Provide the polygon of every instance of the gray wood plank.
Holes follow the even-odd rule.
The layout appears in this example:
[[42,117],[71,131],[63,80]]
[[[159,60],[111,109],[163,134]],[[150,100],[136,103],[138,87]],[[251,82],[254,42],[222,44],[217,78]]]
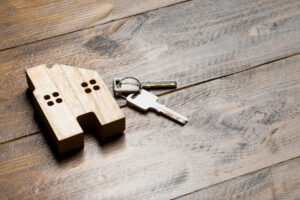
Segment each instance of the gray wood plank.
[[0,112],[4,114],[0,115],[0,143],[40,131],[40,128],[36,122],[30,100],[26,92],[27,85],[25,79],[24,69],[36,65],[43,63],[50,65],[54,63],[67,64],[97,70],[109,86],[114,76],[135,76],[143,80],[173,79],[178,81],[179,88],[203,81],[248,69],[257,65],[300,52],[300,0],[275,2],[271,0],[251,1],[229,0],[231,1],[192,1],[153,11],[86,30],[0,52],[0,85]]
[[201,190],[175,199],[182,200],[199,200],[197,199],[206,200],[212,200],[233,199],[231,200],[240,199],[267,200],[280,199],[295,200],[299,199],[300,195],[300,177],[299,173],[300,165],[300,157],[293,159],[255,172],[212,186]]
[[161,97],[160,102],[165,104],[189,118],[189,122],[184,126],[177,125],[173,122],[153,113],[142,114],[129,108],[123,109],[127,118],[125,136],[106,144],[100,143],[91,135],[85,136],[85,149],[72,156],[64,159],[56,156],[50,149],[42,133],[0,145],[0,195],[12,199],[46,199],[65,198],[80,199],[168,199],[177,197],[272,165],[296,157],[300,156],[300,78],[300,55],[254,69],[169,94]]
[[0,34],[1,38],[0,43],[0,50],[6,49],[44,39],[76,31],[100,24],[145,12],[147,11],[182,2],[182,0],[153,0],[149,1],[131,0],[87,0],[83,1],[79,0],[31,0],[33,1],[15,0],[13,1],[5,0],[0,2]]

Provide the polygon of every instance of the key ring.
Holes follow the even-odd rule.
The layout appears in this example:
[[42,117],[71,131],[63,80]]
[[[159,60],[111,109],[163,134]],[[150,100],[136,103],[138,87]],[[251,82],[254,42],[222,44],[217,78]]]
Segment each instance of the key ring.
[[[136,81],[137,81],[138,84],[137,84],[139,88],[138,94],[139,93],[140,93],[142,89],[142,84],[141,83],[137,78],[133,77],[127,77],[123,78],[119,81],[118,86],[119,87],[121,87],[123,81],[127,79],[132,79]],[[133,84],[131,83],[124,83],[127,84]]]
[[[126,78],[122,78],[117,85],[119,87],[121,87],[123,81],[127,79],[135,79],[133,80],[137,81],[139,88],[138,94],[139,93],[140,93],[142,89],[142,85],[141,83],[137,78],[133,77],[124,77]],[[118,94],[120,97],[126,100],[126,96],[122,95],[123,94]],[[120,106],[120,105],[118,106],[122,108],[126,106],[127,105],[127,101],[125,104]],[[130,84],[132,83],[128,83],[126,84]]]

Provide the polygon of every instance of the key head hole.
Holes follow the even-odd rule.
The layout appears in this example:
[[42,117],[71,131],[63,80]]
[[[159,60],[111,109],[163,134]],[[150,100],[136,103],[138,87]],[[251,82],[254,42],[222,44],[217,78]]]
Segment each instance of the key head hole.
[[120,84],[120,80],[116,80],[115,82],[118,88],[119,87],[122,86]]
[[135,99],[139,94],[140,93],[136,93],[131,95],[131,99]]

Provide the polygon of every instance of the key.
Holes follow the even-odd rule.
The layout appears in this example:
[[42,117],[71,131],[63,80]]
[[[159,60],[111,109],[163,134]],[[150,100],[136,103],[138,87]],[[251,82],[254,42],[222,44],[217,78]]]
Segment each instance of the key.
[[144,111],[146,111],[150,109],[157,111],[158,113],[162,113],[168,117],[182,124],[186,124],[188,120],[185,116],[183,116],[176,112],[157,102],[158,97],[155,95],[143,89],[142,89],[140,93],[136,95],[132,94],[128,95],[126,99],[128,103]]
[[[128,77],[128,78],[122,80],[122,78],[114,78],[113,81],[113,87],[114,95],[116,96],[124,94],[134,94],[138,93],[140,89],[138,80],[132,77]],[[175,81],[148,81],[144,82],[141,82],[141,88],[148,89],[172,89],[177,87],[177,82]],[[120,81],[122,81],[121,83],[120,85]]]

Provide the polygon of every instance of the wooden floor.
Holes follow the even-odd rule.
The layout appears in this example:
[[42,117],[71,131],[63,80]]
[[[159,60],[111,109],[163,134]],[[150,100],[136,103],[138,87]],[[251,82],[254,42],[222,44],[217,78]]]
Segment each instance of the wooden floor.
[[[0,199],[213,199],[300,199],[300,0],[197,0],[193,1],[175,0],[98,0],[76,1],[70,0],[34,1],[0,1],[0,175]],[[142,80],[177,80],[179,88],[173,92],[159,91],[160,101],[189,118],[188,124],[181,126],[154,113],[142,113],[125,106],[122,110],[126,116],[126,130],[123,137],[104,143],[91,133],[85,134],[84,149],[65,156],[58,155],[41,122],[32,107],[32,97],[27,88],[25,69],[43,63],[50,65],[60,63],[97,70],[111,90],[112,77],[134,76]]]

